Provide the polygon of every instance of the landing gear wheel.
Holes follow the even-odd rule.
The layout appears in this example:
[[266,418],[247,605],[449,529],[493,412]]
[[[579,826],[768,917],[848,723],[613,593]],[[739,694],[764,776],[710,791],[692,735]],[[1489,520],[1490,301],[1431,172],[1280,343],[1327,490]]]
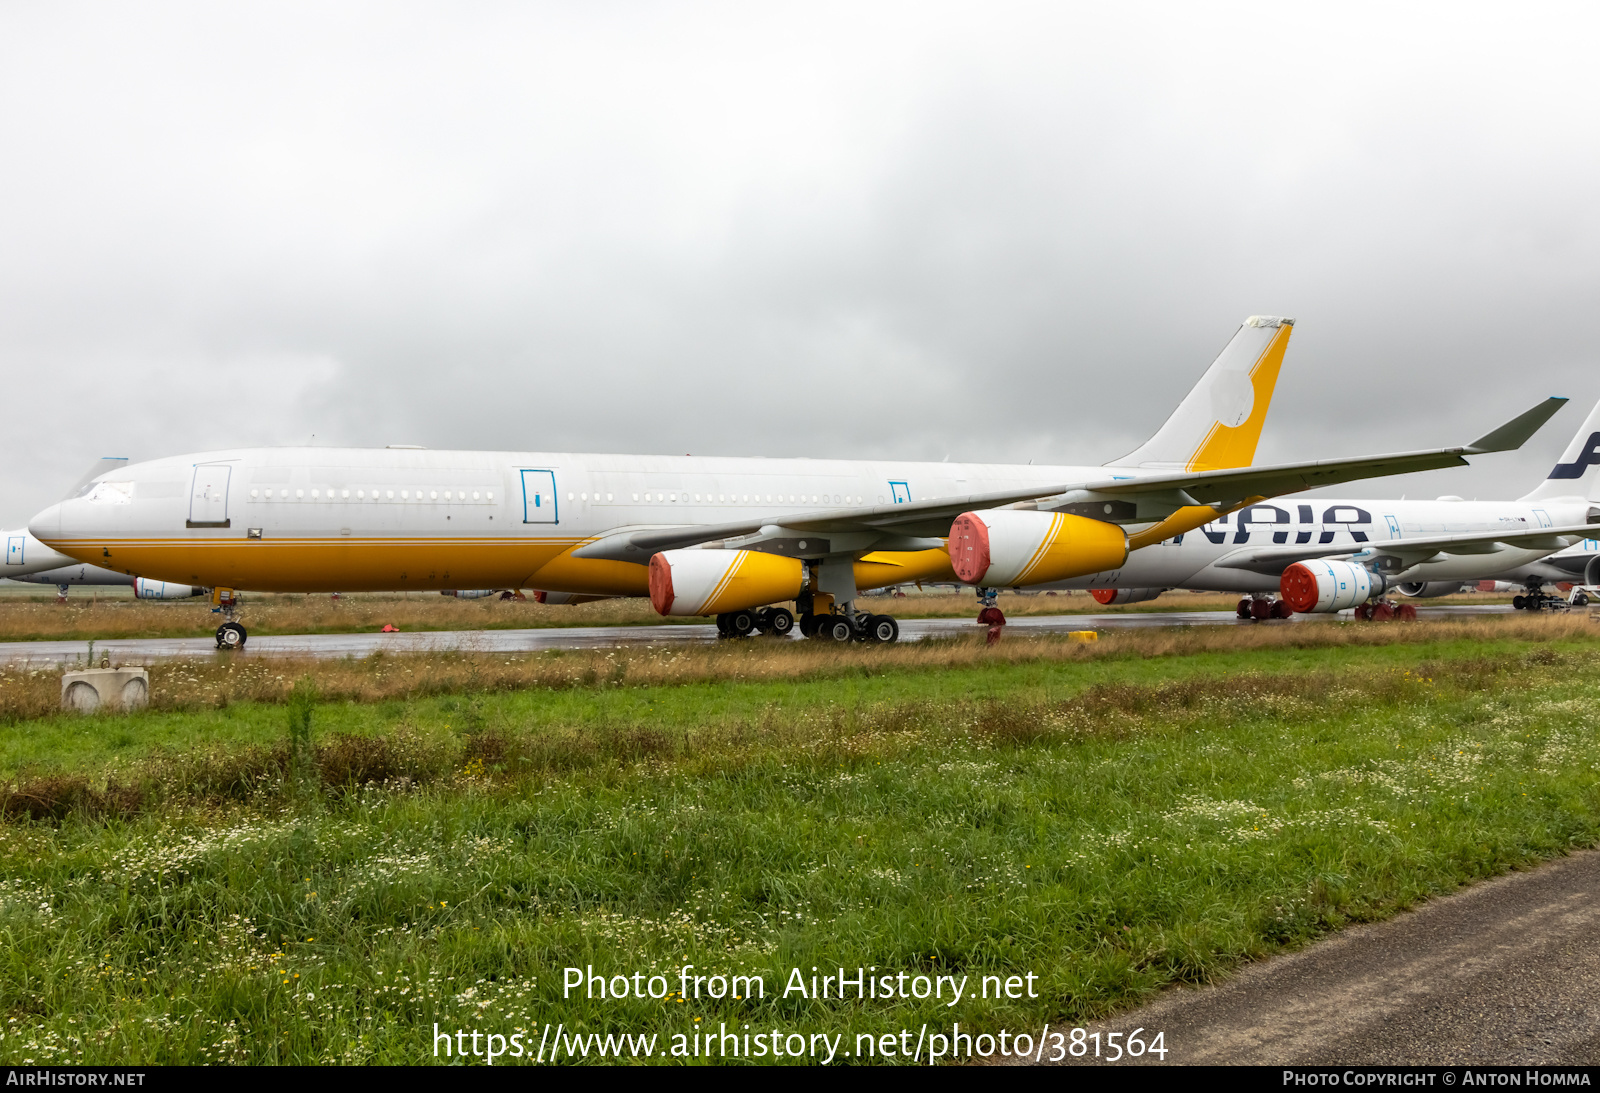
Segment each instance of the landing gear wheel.
[[1520,595],[1513,596],[1512,604],[1513,608],[1519,610],[1525,609],[1527,607],[1527,603],[1524,597]]
[[1372,605],[1363,603],[1354,608],[1354,617],[1361,620],[1370,621],[1373,617],[1373,610]]
[[1243,620],[1252,618],[1252,606],[1254,601],[1250,598],[1241,598],[1237,604],[1236,613],[1238,618]]
[[898,638],[899,629],[897,620],[893,616],[883,615],[874,615],[869,618],[863,632],[864,639],[876,643],[888,644],[895,642]]
[[816,632],[816,636],[821,639],[842,644],[851,641],[854,636],[854,630],[849,619],[843,616],[830,615],[822,617],[819,621]]
[[1416,607],[1410,604],[1402,604],[1396,610],[1396,618],[1402,621],[1415,621],[1417,615],[1417,611]]
[[1589,598],[1586,593],[1579,591],[1573,597],[1570,604],[1574,607],[1585,607],[1589,605]]
[[1271,617],[1275,619],[1287,619],[1292,617],[1294,613],[1286,601],[1280,599],[1272,602]]
[[756,629],[757,621],[756,614],[748,609],[727,613],[727,628],[725,632],[734,637],[745,637],[749,635]]
[[216,634],[217,649],[243,649],[247,639],[247,633],[244,627],[235,622],[227,622],[218,627]]
[[820,617],[809,612],[805,612],[800,615],[797,625],[803,637],[809,638],[814,637]]
[[1251,601],[1250,615],[1254,620],[1263,621],[1272,617],[1272,602],[1264,599],[1255,599]]
[[1391,621],[1395,615],[1395,609],[1388,603],[1381,601],[1371,606],[1369,618],[1373,621]]
[[763,631],[775,637],[788,637],[796,625],[794,615],[787,609],[782,607],[770,609],[764,622]]

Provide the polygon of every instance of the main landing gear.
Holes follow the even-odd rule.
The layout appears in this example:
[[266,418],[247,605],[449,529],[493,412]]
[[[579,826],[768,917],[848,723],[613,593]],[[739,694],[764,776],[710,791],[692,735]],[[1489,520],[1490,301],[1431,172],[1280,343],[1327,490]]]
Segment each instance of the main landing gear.
[[244,648],[247,638],[247,630],[237,621],[239,598],[235,590],[217,588],[212,592],[213,613],[221,613],[225,620],[216,630],[216,647],[220,650],[236,650]]
[[1392,601],[1380,599],[1361,604],[1355,607],[1353,611],[1355,618],[1366,621],[1414,621],[1417,616],[1416,608],[1410,604],[1398,604]]
[[716,618],[719,634],[724,637],[746,637],[757,633],[786,638],[796,626],[795,616],[788,609],[780,607],[764,607],[757,609],[748,609],[720,614]]
[[839,643],[860,642],[889,644],[898,640],[899,630],[898,621],[890,615],[871,615],[857,612],[852,615],[830,613],[824,614],[801,614],[799,624],[801,635],[812,639]]
[[1292,617],[1294,613],[1287,603],[1281,599],[1274,600],[1264,597],[1242,597],[1236,607],[1237,617],[1242,620],[1264,621],[1270,619],[1287,619]]
[[1542,582],[1530,579],[1526,584],[1524,594],[1513,597],[1512,605],[1514,609],[1535,611],[1548,610],[1553,612],[1566,610],[1570,607],[1578,607],[1587,606],[1589,602],[1588,595],[1581,590],[1575,590],[1570,601],[1557,595],[1544,593]]

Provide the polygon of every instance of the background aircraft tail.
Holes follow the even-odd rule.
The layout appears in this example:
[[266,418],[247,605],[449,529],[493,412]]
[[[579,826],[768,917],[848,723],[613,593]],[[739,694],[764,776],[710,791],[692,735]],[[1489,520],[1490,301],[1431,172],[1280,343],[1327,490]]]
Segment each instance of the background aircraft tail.
[[1254,315],[1245,321],[1202,377],[1161,428],[1139,448],[1105,466],[1200,471],[1248,466],[1253,459],[1293,325],[1293,319]]
[[1554,497],[1575,497],[1591,498],[1600,484],[1600,426],[1600,403],[1597,403],[1587,416],[1547,478],[1536,489],[1519,500],[1531,501]]

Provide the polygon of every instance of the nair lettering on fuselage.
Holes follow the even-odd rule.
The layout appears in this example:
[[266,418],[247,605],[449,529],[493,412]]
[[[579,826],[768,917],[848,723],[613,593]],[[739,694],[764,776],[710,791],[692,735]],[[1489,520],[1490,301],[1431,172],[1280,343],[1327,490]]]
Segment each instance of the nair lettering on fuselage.
[[[1252,530],[1261,530],[1275,544],[1289,543],[1291,534],[1296,544],[1332,544],[1339,532],[1346,532],[1354,543],[1368,543],[1373,517],[1367,510],[1350,504],[1339,503],[1323,508],[1318,521],[1314,504],[1298,504],[1291,506],[1264,504],[1250,506],[1234,514],[1231,543],[1246,544],[1252,541]],[[1230,541],[1229,517],[1225,516],[1199,529],[1209,542],[1219,545]]]

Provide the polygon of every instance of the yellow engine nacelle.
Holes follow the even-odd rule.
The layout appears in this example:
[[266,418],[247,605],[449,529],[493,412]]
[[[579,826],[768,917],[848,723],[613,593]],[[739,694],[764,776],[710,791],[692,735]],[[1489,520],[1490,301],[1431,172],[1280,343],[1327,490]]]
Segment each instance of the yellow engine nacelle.
[[965,583],[995,587],[1012,587],[1058,580],[1120,568],[1128,556],[1127,536],[1120,526],[1073,515],[1032,511],[994,510],[963,513],[953,522],[948,548],[956,575]]
[[805,572],[801,560],[752,551],[711,549],[681,549],[653,554],[649,564],[649,586],[652,606],[663,616],[713,615],[795,599],[801,590]]

